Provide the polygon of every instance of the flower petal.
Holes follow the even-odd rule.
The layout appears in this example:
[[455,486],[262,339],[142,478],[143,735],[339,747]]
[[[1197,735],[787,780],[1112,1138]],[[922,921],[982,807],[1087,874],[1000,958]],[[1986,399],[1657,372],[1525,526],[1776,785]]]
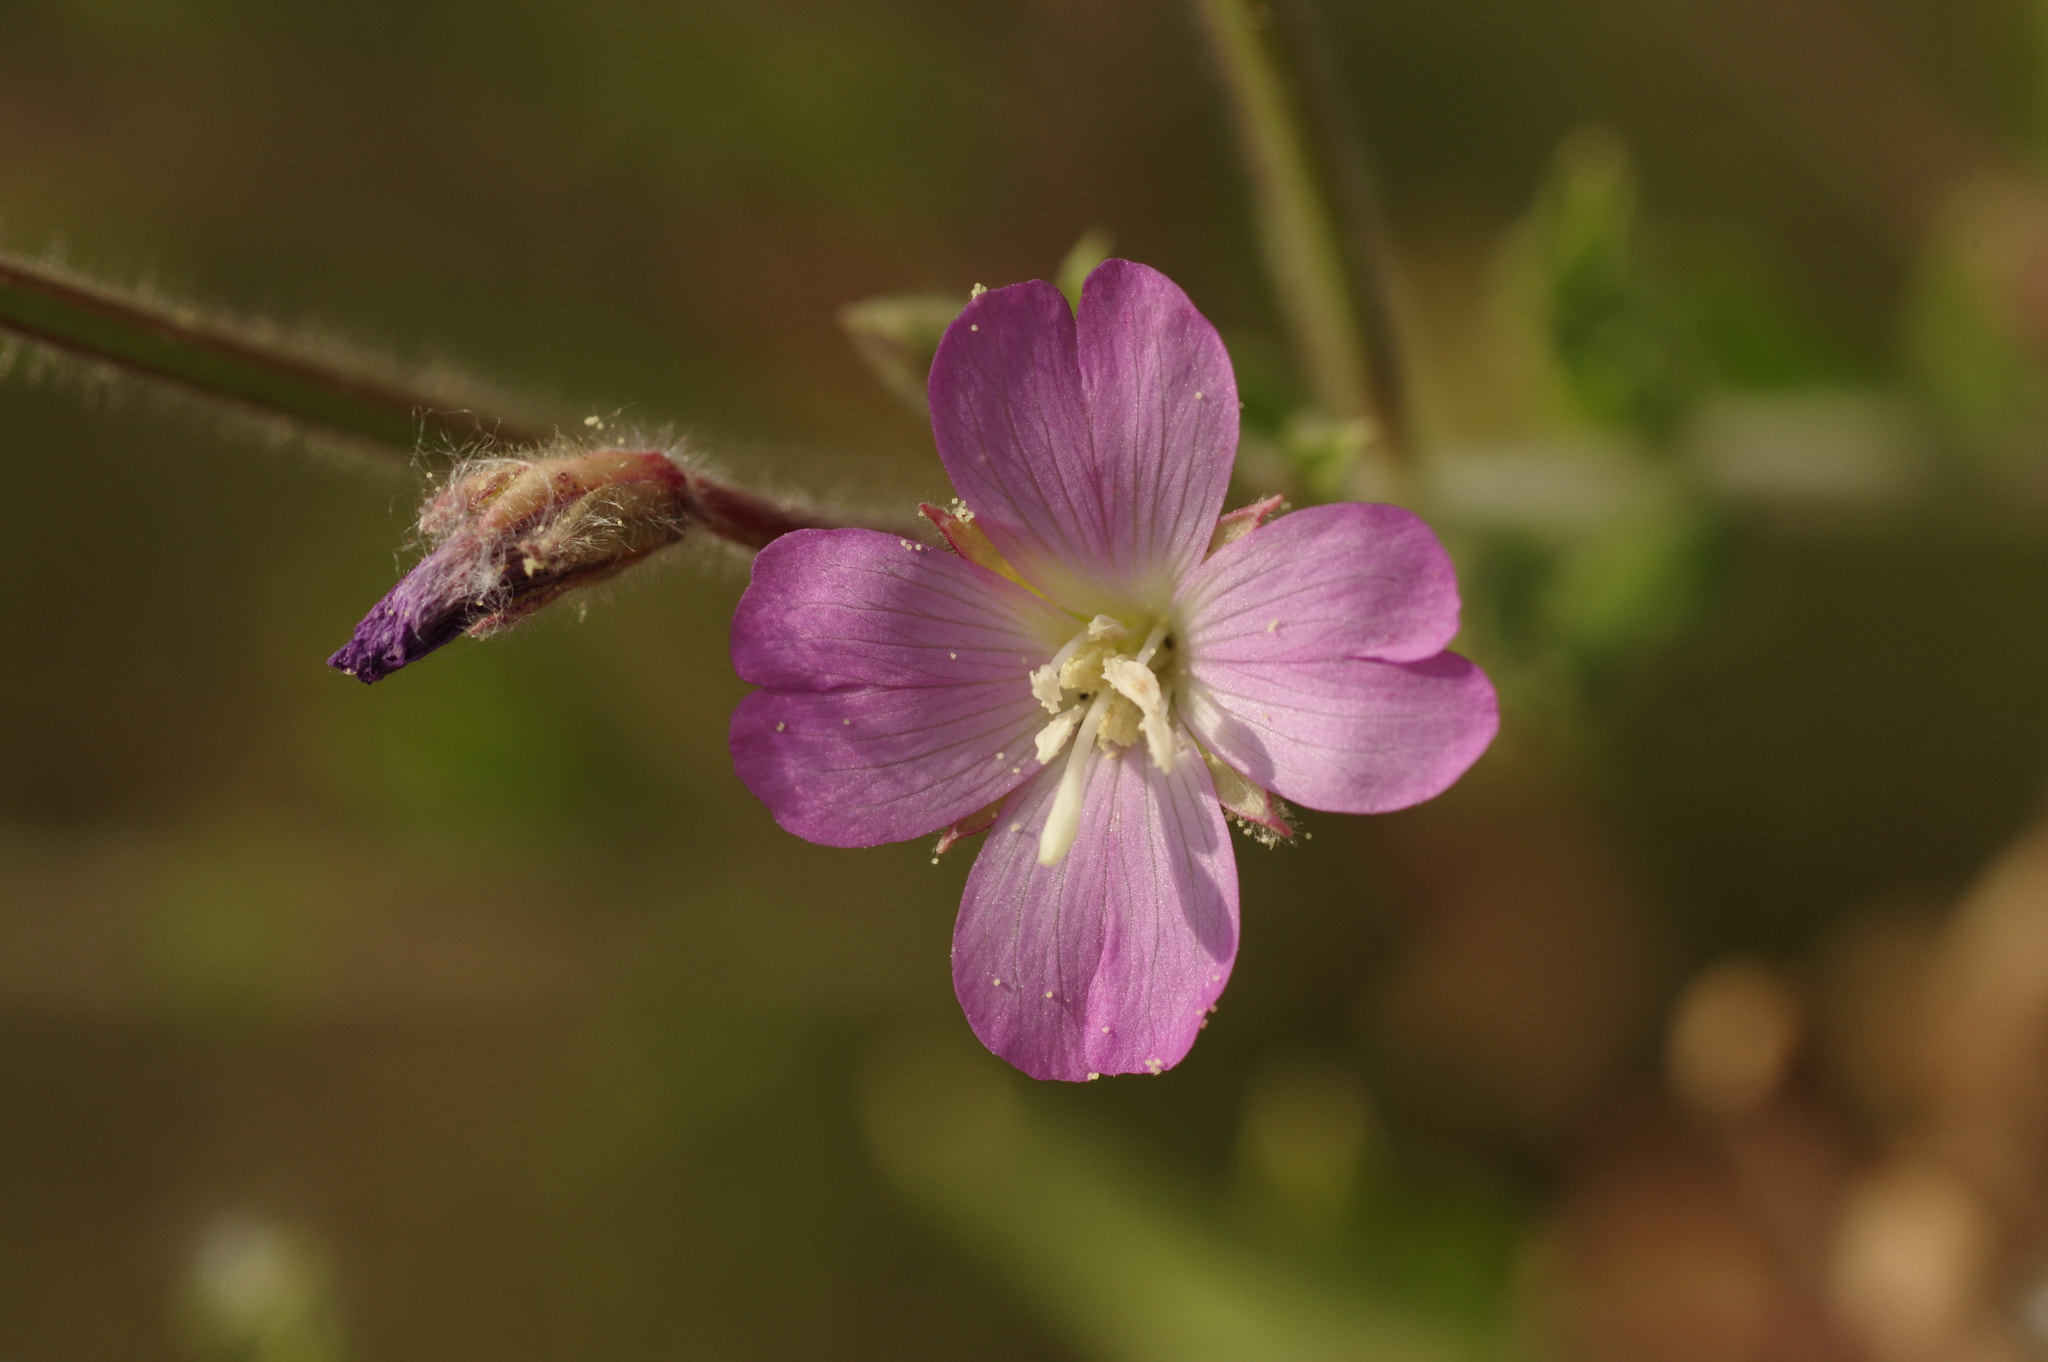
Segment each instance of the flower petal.
[[1041,280],[990,291],[972,301],[943,337],[933,362],[929,387],[935,438],[948,473],[993,544],[1028,579],[1084,615],[1102,601],[1157,598],[1162,606],[1178,578],[1199,560],[1221,508],[1239,431],[1236,390],[1226,351],[1213,329],[1175,284],[1151,268],[1113,259],[1097,268],[1085,285],[1078,326],[1059,291]]
[[1032,738],[1046,717],[1018,675],[1005,680],[936,687],[857,686],[825,691],[760,690],[746,697],[734,713],[729,743],[738,776],[785,829],[810,841],[833,846],[869,846],[933,833],[995,801],[1039,768]]
[[1009,679],[1028,700],[1028,674],[1047,660],[1072,625],[1053,605],[994,573],[927,544],[870,530],[798,530],[761,549],[754,562],[751,583],[736,609],[732,632],[733,663],[742,680],[790,690],[819,691],[850,685],[928,687]]
[[1113,577],[1120,589],[1142,590],[1155,574],[1174,584],[1198,563],[1216,529],[1238,444],[1239,411],[1233,369],[1219,335],[1176,284],[1154,268],[1113,258],[1100,265],[1086,280],[1077,322],[1083,390],[1108,513]]
[[1458,632],[1460,604],[1452,561],[1423,520],[1398,506],[1345,503],[1306,508],[1265,524],[1232,541],[1196,569],[1183,586],[1177,604],[1185,624],[1184,655],[1207,662],[1282,663],[1368,658],[1399,662],[1418,661],[1440,653]]
[[1436,796],[1462,774],[1488,746],[1499,724],[1493,686],[1477,666],[1455,653],[1443,652],[1422,661],[1399,663],[1360,659],[1291,663],[1224,663],[1192,658],[1177,696],[1185,723],[1211,752],[1252,781],[1310,808],[1346,813],[1378,813],[1404,808]]
[[1039,834],[1060,779],[1051,768],[1010,796],[969,876],[954,939],[955,989],[975,1033],[992,1051],[1035,1078],[1078,1080],[1105,1073],[1161,1072],[1185,1055],[1228,978],[1238,940],[1238,891],[1234,858],[1205,764],[1183,735],[1173,768],[1161,773],[1139,747],[1093,758],[1081,831],[1069,854],[1054,868],[1038,864]]
[[1064,296],[1048,282],[1032,281],[986,292],[973,299],[946,331],[932,361],[928,386],[935,441],[948,475],[996,549],[1028,579],[1060,597],[1100,562],[1105,524],[1082,394],[1074,319]]

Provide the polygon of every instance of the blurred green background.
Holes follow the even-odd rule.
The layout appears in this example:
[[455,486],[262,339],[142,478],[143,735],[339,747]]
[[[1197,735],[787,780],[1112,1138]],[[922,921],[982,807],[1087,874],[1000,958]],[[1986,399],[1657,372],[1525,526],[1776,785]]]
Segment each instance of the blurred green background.
[[[818,849],[782,834],[731,775],[725,630],[745,564],[698,546],[501,642],[459,645],[371,690],[320,665],[396,575],[419,484],[402,463],[318,451],[19,346],[0,349],[11,646],[0,693],[0,1355],[10,1359],[856,1359],[2018,1358],[2041,1355],[2048,1140],[2048,874],[2029,860],[2048,739],[2048,210],[2033,169],[2048,140],[2048,18],[2015,0],[1327,0],[1328,56],[1380,176],[1418,413],[1413,495],[1459,555],[1471,652],[1503,686],[1504,734],[1473,774],[1432,806],[1373,820],[1305,814],[1306,843],[1240,853],[1246,928],[1233,986],[1193,1055],[1170,1075],[1065,1088],[1031,1084],[979,1048],[952,1000],[946,950],[969,854]],[[1317,424],[1264,275],[1227,105],[1190,9],[1164,0],[583,0],[10,0],[0,8],[0,246],[610,418],[674,430],[742,477],[897,512],[950,495],[925,428],[871,376],[834,321],[846,302],[1048,276],[1090,226],[1181,283],[1229,341],[1248,403],[1241,494],[1369,495],[1373,453]]]

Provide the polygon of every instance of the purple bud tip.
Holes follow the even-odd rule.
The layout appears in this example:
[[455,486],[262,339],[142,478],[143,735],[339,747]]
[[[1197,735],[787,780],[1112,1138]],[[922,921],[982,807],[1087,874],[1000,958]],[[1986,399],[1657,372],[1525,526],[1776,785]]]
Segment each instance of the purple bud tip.
[[731,492],[714,505],[700,505],[695,479],[663,452],[608,449],[528,458],[486,460],[458,472],[422,513],[420,530],[438,545],[365,616],[348,644],[329,658],[330,667],[373,683],[440,648],[465,631],[482,637],[502,630],[540,609],[567,591],[603,580],[682,536],[693,523],[716,523],[725,537],[740,540],[759,529],[746,519],[753,499]]
[[329,658],[327,665],[367,684],[375,682],[451,642],[490,610],[487,603],[473,600],[450,570],[460,549],[453,541],[425,558],[381,599],[357,626],[350,641]]

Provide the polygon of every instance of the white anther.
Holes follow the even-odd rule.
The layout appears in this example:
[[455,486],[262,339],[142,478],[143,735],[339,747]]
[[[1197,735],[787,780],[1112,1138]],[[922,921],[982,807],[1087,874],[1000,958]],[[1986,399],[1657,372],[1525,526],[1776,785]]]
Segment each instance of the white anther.
[[1119,656],[1105,660],[1103,664],[1104,675],[1111,687],[1131,701],[1141,713],[1149,716],[1160,709],[1162,700],[1158,677],[1151,669],[1131,658]]
[[1087,638],[1095,641],[1120,639],[1126,636],[1128,631],[1122,623],[1112,617],[1099,614],[1091,620],[1086,629]]
[[1048,663],[1030,672],[1029,677],[1032,694],[1053,714],[1059,715],[1063,702],[1063,692],[1058,679],[1058,666]]
[[1110,685],[1138,709],[1149,753],[1156,767],[1162,771],[1171,769],[1174,746],[1171,727],[1167,717],[1167,699],[1156,673],[1133,659],[1118,657],[1104,662],[1104,674]]
[[1035,739],[1038,759],[1042,765],[1050,765],[1053,759],[1071,737],[1082,721],[1084,714],[1083,708],[1077,705],[1059,714],[1038,733]]

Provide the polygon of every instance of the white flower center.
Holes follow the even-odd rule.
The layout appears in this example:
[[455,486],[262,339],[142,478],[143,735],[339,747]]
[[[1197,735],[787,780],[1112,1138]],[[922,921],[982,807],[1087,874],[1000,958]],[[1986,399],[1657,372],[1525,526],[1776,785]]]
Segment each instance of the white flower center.
[[1073,744],[1041,836],[1038,861],[1048,867],[1061,863],[1078,834],[1089,755],[1098,747],[1105,752],[1128,747],[1143,737],[1152,760],[1161,771],[1169,769],[1175,752],[1170,718],[1172,649],[1162,649],[1170,629],[1170,619],[1160,618],[1134,650],[1126,648],[1133,633],[1122,621],[1100,614],[1057,651],[1052,661],[1029,674],[1033,693],[1054,717],[1035,739],[1041,764],[1048,765],[1071,740]]

